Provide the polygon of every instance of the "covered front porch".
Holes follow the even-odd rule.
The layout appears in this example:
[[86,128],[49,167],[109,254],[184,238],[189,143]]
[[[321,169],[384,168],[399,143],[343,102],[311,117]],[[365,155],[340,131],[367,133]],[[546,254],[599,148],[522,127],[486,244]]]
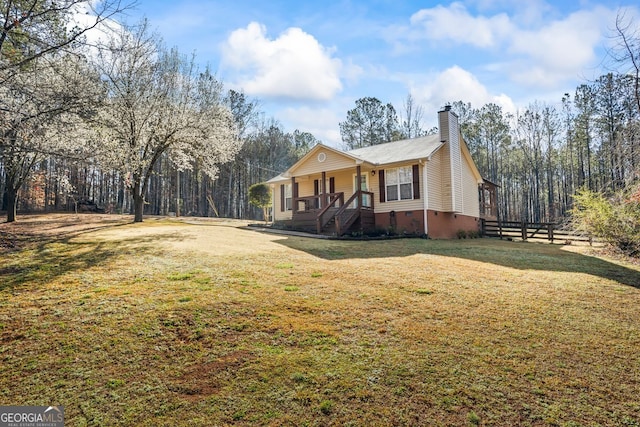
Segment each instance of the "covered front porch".
[[290,177],[290,183],[284,191],[291,190],[291,195],[282,194],[285,206],[291,210],[290,226],[294,229],[307,231],[319,234],[326,234],[340,236],[349,233],[365,233],[375,230],[374,199],[374,194],[371,190],[371,174],[369,170],[364,171],[360,164],[354,168],[340,172],[332,171],[330,177],[327,171],[303,176],[294,176]]

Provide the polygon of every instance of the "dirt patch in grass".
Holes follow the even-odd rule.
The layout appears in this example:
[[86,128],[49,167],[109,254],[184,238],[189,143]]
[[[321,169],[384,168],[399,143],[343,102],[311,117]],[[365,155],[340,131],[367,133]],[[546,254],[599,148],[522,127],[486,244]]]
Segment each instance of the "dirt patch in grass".
[[[482,239],[446,241],[414,239],[369,242],[317,240],[253,232],[227,221],[151,218],[133,225],[128,217],[104,217],[105,222],[75,225],[74,233],[54,216],[36,218],[27,229],[26,243],[0,254],[0,399],[7,404],[63,404],[69,425],[435,425],[518,425],[523,426],[640,425],[640,322],[640,268],[623,260],[600,256],[586,248]],[[0,224],[0,229],[22,237],[13,225]]]
[[231,372],[240,368],[256,358],[251,352],[241,350],[235,350],[211,362],[198,363],[188,366],[178,379],[173,382],[167,387],[170,391],[178,393],[193,401],[203,399],[213,395],[217,394],[224,385],[219,383],[220,372]]

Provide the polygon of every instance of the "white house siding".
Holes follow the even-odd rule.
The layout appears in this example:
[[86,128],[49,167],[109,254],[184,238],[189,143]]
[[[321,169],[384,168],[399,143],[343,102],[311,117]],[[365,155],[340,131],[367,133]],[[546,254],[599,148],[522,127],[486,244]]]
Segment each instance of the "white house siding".
[[427,168],[428,200],[428,209],[443,211],[443,195],[442,172],[442,161],[443,153],[442,155],[442,149],[435,152],[427,163]]
[[275,184],[273,190],[274,203],[273,204],[273,211],[274,215],[273,216],[275,221],[292,220],[292,211],[290,210],[281,211],[281,195],[280,184]]
[[401,200],[382,203],[377,202],[375,206],[375,213],[387,213],[393,211],[399,212],[403,211],[407,211],[422,210],[423,206],[422,193],[421,194],[421,199],[407,200]]
[[[306,177],[296,177],[296,182],[298,185],[298,196],[301,197],[310,196],[314,194],[314,177],[310,177],[304,176]],[[317,177],[320,179],[320,176]]]
[[463,158],[462,165],[462,180],[463,182],[462,187],[463,207],[462,214],[479,218],[478,183],[475,178],[472,172],[471,167],[467,161]]
[[450,132],[451,167],[452,175],[452,188],[454,196],[453,203],[453,210],[456,212],[462,212],[464,203],[463,187],[462,156],[460,145],[459,134],[457,122],[457,117],[454,116],[450,118],[456,121],[456,125],[451,127],[455,128],[455,132]]
[[[293,176],[303,176],[307,175],[318,174],[324,171],[332,171],[344,169],[355,169],[355,160],[330,150],[321,148],[310,158],[296,168],[290,171]],[[323,162],[319,161],[318,157],[321,153],[326,156]]]
[[[335,192],[338,193],[343,192],[344,194],[345,202],[354,192],[353,183],[355,172],[355,166],[352,165],[351,170],[341,171],[327,172],[327,181],[330,177],[334,177],[335,187]],[[327,185],[327,192],[329,192],[329,189]]]
[[449,146],[447,143],[440,151],[440,166],[439,170],[441,186],[441,210],[444,211],[449,212],[453,211],[452,184],[450,169],[451,159]]

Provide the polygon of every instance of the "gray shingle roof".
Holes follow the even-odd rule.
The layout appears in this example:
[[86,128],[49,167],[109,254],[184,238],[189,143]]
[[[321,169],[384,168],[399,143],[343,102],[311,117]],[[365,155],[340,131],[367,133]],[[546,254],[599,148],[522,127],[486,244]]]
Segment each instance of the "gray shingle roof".
[[438,134],[421,137],[391,142],[352,150],[347,153],[370,163],[377,164],[388,164],[426,158],[430,156],[442,145]]
[[[436,134],[427,136],[397,141],[366,147],[344,152],[355,160],[360,159],[374,165],[382,165],[398,163],[428,158],[442,145],[439,134]],[[286,172],[267,181],[267,183],[281,182],[290,179]],[[314,149],[301,159],[298,163],[305,161],[306,157],[310,156]],[[317,147],[325,147],[340,152],[339,150],[319,144]]]

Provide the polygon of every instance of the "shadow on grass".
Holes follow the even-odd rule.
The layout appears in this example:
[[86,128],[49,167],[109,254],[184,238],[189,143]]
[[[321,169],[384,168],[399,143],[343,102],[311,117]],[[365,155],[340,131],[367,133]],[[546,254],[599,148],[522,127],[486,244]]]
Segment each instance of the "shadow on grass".
[[162,249],[158,242],[179,241],[185,239],[181,233],[168,233],[126,238],[103,242],[85,242],[71,240],[77,236],[92,230],[82,230],[62,240],[51,240],[36,245],[30,248],[12,252],[11,257],[6,257],[5,262],[0,268],[0,291],[11,288],[17,288],[27,285],[42,285],[52,281],[61,276],[73,271],[80,271],[107,264],[114,259],[125,257],[137,257],[152,252],[156,252]]
[[542,243],[515,242],[493,239],[461,240],[443,240],[401,239],[381,241],[353,241],[321,240],[290,237],[276,241],[290,248],[303,251],[320,258],[331,260],[369,258],[404,257],[419,254],[453,257],[493,264],[516,269],[565,272],[590,274],[640,289],[640,269],[629,268],[600,258],[564,250],[562,246]]

